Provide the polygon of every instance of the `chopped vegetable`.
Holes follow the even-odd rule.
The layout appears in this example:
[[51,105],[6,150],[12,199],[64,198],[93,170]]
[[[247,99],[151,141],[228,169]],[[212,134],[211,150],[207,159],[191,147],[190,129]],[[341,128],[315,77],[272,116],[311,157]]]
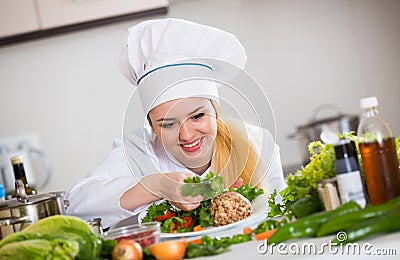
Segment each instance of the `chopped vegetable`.
[[172,212],[166,211],[164,215],[163,213],[163,215],[154,217],[153,219],[157,221],[164,221],[168,219],[176,216],[176,213]]
[[258,225],[253,231],[254,234],[257,234],[265,232],[271,230],[276,229],[280,224],[281,223],[276,220],[270,219],[268,219]]
[[170,210],[172,207],[172,205],[167,201],[163,201],[162,203],[158,204],[153,204],[148,207],[147,212],[147,213],[142,220],[142,222],[150,222],[154,221],[156,217],[162,216],[166,214],[167,211],[173,212]]
[[256,240],[261,240],[268,239],[278,230],[276,229],[271,229],[273,230],[269,230],[255,235]]
[[189,243],[194,244],[202,244],[202,240],[203,239],[200,238],[196,239],[189,241]]
[[237,244],[249,241],[251,241],[251,234],[238,234],[230,237],[219,237],[211,238],[208,236],[203,236],[202,239],[202,244],[206,245],[215,246],[229,247],[230,245]]
[[249,227],[245,227],[243,230],[243,234],[252,234],[253,230]]
[[197,240],[193,243],[188,244],[185,257],[190,258],[198,257],[203,256],[216,255],[227,251],[230,245],[235,244],[246,242],[252,240],[251,234],[238,234],[240,235],[235,235],[231,237],[221,237],[211,238],[208,236],[204,236],[201,238],[201,242]]
[[206,227],[202,227],[199,225],[198,225],[194,227],[193,230],[195,232],[204,230],[208,229]]

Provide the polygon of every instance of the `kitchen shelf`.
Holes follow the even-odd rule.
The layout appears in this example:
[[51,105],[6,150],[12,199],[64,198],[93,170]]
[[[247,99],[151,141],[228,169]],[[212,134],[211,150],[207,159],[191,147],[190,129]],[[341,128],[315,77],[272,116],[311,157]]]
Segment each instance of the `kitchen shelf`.
[[20,42],[41,38],[60,34],[75,31],[94,27],[98,26],[122,21],[144,17],[155,15],[163,14],[167,14],[168,8],[166,7],[159,8],[135,13],[100,19],[92,21],[76,24],[69,25],[48,29],[35,31],[27,33],[19,34],[0,38],[0,47]]
[[11,44],[50,36],[116,22],[156,15],[165,14],[168,12],[169,0],[63,0],[4,0],[0,5],[0,47]]

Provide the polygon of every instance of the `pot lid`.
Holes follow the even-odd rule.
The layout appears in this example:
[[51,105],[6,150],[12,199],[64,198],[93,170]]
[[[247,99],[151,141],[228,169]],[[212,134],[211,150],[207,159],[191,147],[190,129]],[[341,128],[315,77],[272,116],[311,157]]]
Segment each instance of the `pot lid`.
[[[311,128],[315,127],[315,126],[323,124],[327,124],[343,120],[353,121],[354,120],[358,120],[358,115],[348,115],[341,112],[340,111],[336,106],[328,104],[325,104],[320,106],[315,109],[310,121],[306,124],[298,126],[297,129],[300,130]],[[327,112],[328,111],[331,115],[329,116],[321,117],[321,113],[323,112]]]
[[39,203],[56,198],[63,196],[65,193],[64,191],[61,191],[57,192],[51,192],[43,194],[28,195],[27,198],[27,202],[19,201],[19,200],[15,198],[1,202],[0,203],[0,209],[13,208],[21,206],[30,205]]

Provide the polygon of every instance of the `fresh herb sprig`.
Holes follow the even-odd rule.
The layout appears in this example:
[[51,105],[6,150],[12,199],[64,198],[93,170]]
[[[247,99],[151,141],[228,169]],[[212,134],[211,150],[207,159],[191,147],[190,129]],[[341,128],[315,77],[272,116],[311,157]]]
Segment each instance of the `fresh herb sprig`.
[[158,204],[153,204],[148,207],[146,215],[143,217],[141,221],[144,222],[153,222],[155,217],[163,215],[167,210],[170,211],[174,211],[174,207],[167,201],[165,200]]
[[263,189],[257,189],[252,187],[248,184],[244,185],[239,186],[241,187],[235,188],[231,188],[228,190],[233,191],[234,191],[240,194],[246,198],[251,202],[253,200],[258,196],[265,193],[264,192]]
[[210,171],[203,180],[198,176],[186,178],[184,181],[186,183],[182,186],[181,191],[183,196],[190,196],[194,197],[200,195],[204,196],[202,198],[208,199],[213,197],[217,195],[223,191],[224,179],[221,175],[217,174],[217,175]]

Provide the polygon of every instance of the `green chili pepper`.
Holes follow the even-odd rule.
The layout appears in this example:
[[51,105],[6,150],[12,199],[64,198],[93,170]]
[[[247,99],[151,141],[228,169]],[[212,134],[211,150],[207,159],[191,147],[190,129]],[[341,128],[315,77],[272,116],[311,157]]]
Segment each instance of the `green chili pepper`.
[[354,242],[374,234],[384,233],[396,231],[400,231],[400,208],[397,208],[379,217],[375,218],[371,218],[364,221],[346,230],[345,230],[347,237],[346,239],[340,240],[337,238],[331,242],[336,243],[349,243]]
[[330,219],[347,214],[358,211],[362,208],[355,202],[351,201],[347,203],[334,210],[315,213],[309,216],[305,217],[290,224],[284,225],[278,228],[278,229],[271,237],[268,241],[268,243],[279,243],[286,240],[294,238],[315,236],[316,233],[321,223],[323,223]]
[[385,203],[377,206],[371,206],[364,209],[358,212],[351,213],[340,217],[331,219],[321,225],[318,230],[316,235],[319,237],[341,231],[351,227],[358,223],[367,219],[374,218],[385,214],[395,209],[400,207],[400,195],[399,197],[392,199]]
[[320,201],[318,197],[312,196],[306,195],[308,196],[303,197],[289,205],[288,208],[295,216],[297,218],[301,218],[311,214],[322,210],[321,207]]

